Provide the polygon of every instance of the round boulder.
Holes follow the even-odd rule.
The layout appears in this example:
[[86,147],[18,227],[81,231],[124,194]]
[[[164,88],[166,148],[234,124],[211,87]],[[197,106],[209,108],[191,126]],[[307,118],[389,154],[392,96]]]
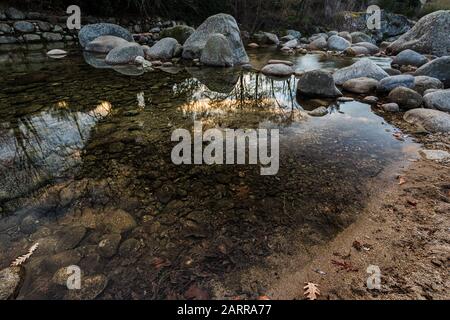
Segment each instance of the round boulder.
[[426,130],[430,132],[450,132],[450,114],[438,110],[426,109],[414,109],[405,113],[404,120],[408,122]]
[[422,95],[424,95],[427,90],[433,89],[440,90],[438,89],[443,89],[444,87],[443,83],[438,79],[426,76],[417,76],[416,75],[415,80],[414,90]]
[[448,90],[442,90],[430,93],[424,96],[424,101],[427,108],[440,110],[441,111],[450,112],[450,89],[446,89]]
[[378,90],[382,92],[389,92],[398,87],[400,87],[413,88],[415,80],[413,76],[409,75],[396,75],[398,76],[393,76],[387,77],[381,80],[378,87]]
[[424,56],[412,50],[408,49],[399,53],[393,60],[392,64],[403,66],[401,65],[410,65],[414,66],[419,67],[427,63],[428,59]]
[[233,61],[233,53],[231,48],[227,39],[224,35],[216,33],[218,34],[212,34],[210,35],[201,55],[200,60],[202,63],[208,66],[223,67],[232,67],[234,62]]
[[427,76],[432,77],[438,79],[443,83],[445,87],[450,87],[450,56],[447,56],[439,58],[425,64],[415,71],[414,76]]
[[125,39],[114,36],[101,36],[88,43],[84,49],[89,52],[104,53],[108,53],[113,49],[120,46],[127,45],[129,42]]
[[389,75],[380,67],[374,62],[368,58],[364,58],[350,66],[339,70],[335,72],[333,76],[335,81],[337,85],[343,85],[347,80],[364,77],[371,78],[378,80],[384,79]]
[[293,73],[294,75],[294,70],[292,67],[285,64],[269,64],[264,67],[261,71],[264,75],[276,77],[290,77]]
[[346,81],[343,85],[344,90],[351,92],[360,94],[369,93],[374,91],[378,88],[379,81],[371,78],[362,77],[364,78],[349,79],[351,80]]
[[148,59],[153,60],[157,60],[159,59],[164,60],[168,60],[172,59],[175,55],[178,47],[179,47],[179,44],[177,40],[173,38],[163,38],[153,45],[150,49],[146,50],[145,55]]
[[336,51],[343,51],[350,47],[351,47],[351,43],[345,39],[337,35],[332,35],[332,36],[328,38],[327,45],[329,50]]
[[117,65],[135,63],[136,57],[140,56],[144,58],[144,51],[140,45],[135,43],[130,43],[115,48],[111,50],[105,58],[105,62],[110,65]]

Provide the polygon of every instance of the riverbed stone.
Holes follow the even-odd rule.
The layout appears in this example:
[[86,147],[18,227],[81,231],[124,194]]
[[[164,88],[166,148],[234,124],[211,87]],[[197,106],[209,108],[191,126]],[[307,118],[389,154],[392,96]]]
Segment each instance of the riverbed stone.
[[106,35],[108,36],[101,36],[88,43],[84,49],[84,50],[89,52],[104,53],[108,53],[113,49],[117,47],[129,44],[130,43],[126,40],[122,38],[114,36]]
[[101,256],[105,258],[109,258],[113,256],[117,253],[117,250],[122,239],[121,235],[117,233],[115,234],[108,234],[103,236],[102,239],[98,245],[98,251]]
[[49,22],[43,21],[39,21],[38,20],[37,25],[40,31],[47,32],[51,31],[53,28],[53,27]]
[[357,31],[358,32],[352,32],[351,35],[352,39],[352,43],[356,44],[357,43],[364,42],[375,43],[375,40],[370,36],[365,33]]
[[338,35],[339,36],[345,39],[351,43],[352,43],[353,40],[351,35],[350,32],[346,31],[341,31],[343,32],[339,32]]
[[106,23],[99,23],[97,24],[92,24],[84,26],[79,32],[78,36],[80,44],[84,48],[90,42],[99,37],[108,35],[115,36],[122,38],[130,42],[134,41],[132,34],[126,29],[120,26],[114,24]]
[[261,70],[262,73],[268,76],[281,77],[288,77],[294,74],[294,70],[292,67],[285,64],[269,64],[264,67]]
[[279,45],[280,43],[278,36],[272,33],[266,32],[259,32],[255,34],[254,34],[252,38],[257,44],[262,45]]
[[163,38],[157,42],[149,49],[145,51],[145,57],[150,60],[169,60],[173,58],[176,54],[178,46],[180,46],[177,40],[173,38]]
[[409,49],[406,49],[398,54],[393,60],[392,64],[399,65],[399,66],[408,65],[419,67],[427,63],[428,59],[424,56],[421,54]]
[[349,56],[358,56],[362,55],[366,56],[370,55],[370,52],[366,47],[358,46],[355,45],[348,48],[343,53]]
[[388,74],[374,62],[368,58],[364,58],[350,66],[339,70],[335,72],[333,76],[336,84],[341,85],[347,81],[351,79],[359,78],[363,77],[372,78],[378,80],[384,79],[384,78],[388,77]]
[[379,82],[380,81],[370,78],[363,77],[363,78],[350,79],[343,84],[343,88],[347,91],[355,93],[362,94],[372,92],[376,90],[378,86]]
[[342,94],[336,86],[332,75],[326,71],[318,70],[315,70],[307,72],[300,76],[297,87],[297,92],[301,95],[312,97],[318,97],[333,98],[342,96]]
[[0,44],[14,44],[18,42],[18,38],[11,36],[0,36]]
[[111,50],[105,58],[105,62],[110,65],[117,65],[130,64],[135,62],[136,57],[140,56],[144,58],[144,52],[142,48],[139,44],[135,43],[127,43],[129,44],[122,45]]
[[322,106],[310,111],[308,111],[307,114],[313,117],[322,117],[328,114],[328,109],[326,107]]
[[221,67],[232,67],[234,62],[233,59],[233,53],[228,41],[226,37],[223,34],[218,33],[210,35],[206,44],[201,54],[200,61],[204,64],[208,66]]
[[446,57],[441,57],[429,62],[421,67],[415,71],[414,76],[427,76],[432,77],[438,79],[443,83],[445,87],[450,87],[450,56],[444,56]]
[[195,31],[195,29],[189,26],[183,25],[178,25],[173,27],[165,29],[161,31],[160,36],[162,38],[173,38],[177,40],[182,46],[186,41]]
[[40,35],[36,34],[24,34],[23,37],[24,41],[28,43],[39,42],[41,42],[42,39],[41,39]]
[[421,95],[415,91],[411,89],[404,87],[397,87],[390,92],[388,98],[390,101],[396,103],[401,107],[408,110],[411,109],[418,108],[423,104],[423,99]]
[[378,90],[382,92],[389,92],[398,87],[400,87],[413,88],[415,80],[413,76],[411,75],[396,75],[398,76],[393,76],[387,77],[383,79],[379,82]]
[[318,38],[312,41],[308,46],[309,49],[312,50],[324,50],[326,49],[328,45],[327,40],[323,37],[318,37]]
[[442,111],[429,109],[414,109],[405,113],[404,120],[408,122],[426,130],[433,133],[438,132],[443,132],[445,133],[450,132],[450,114]]
[[107,210],[102,214],[100,223],[104,226],[106,230],[112,233],[122,234],[123,233],[131,230],[136,227],[136,222],[134,218],[127,212],[118,208],[117,210]]
[[395,54],[400,52],[406,49],[410,49],[423,54],[430,54],[438,56],[445,56],[450,55],[450,10],[441,10],[429,14],[420,19],[413,28],[403,35],[397,40],[392,43],[387,49],[388,52]]
[[327,41],[327,46],[329,50],[336,51],[343,51],[350,47],[351,47],[351,43],[345,39],[337,35],[333,35],[329,37]]
[[354,46],[362,47],[366,48],[369,52],[369,54],[374,55],[380,52],[380,48],[376,45],[370,42],[357,42],[359,43],[355,43]]
[[93,300],[97,298],[105,289],[108,283],[108,278],[103,275],[95,275],[91,276],[83,276],[81,280],[81,290],[69,290],[64,299],[71,300]]
[[223,34],[227,39],[233,54],[233,65],[240,65],[249,63],[249,59],[246,52],[240,35],[240,31],[236,21],[232,16],[225,14],[217,14],[206,19],[199,27],[186,41],[183,47],[183,58],[188,59],[193,59],[200,58],[201,52],[206,45],[210,35],[216,33]]
[[440,89],[444,89],[444,86],[442,82],[438,79],[426,76],[417,76],[416,75],[415,80],[414,90],[423,95],[424,95],[427,90],[434,89],[438,90]]
[[450,153],[446,151],[442,150],[433,150],[423,149],[419,151],[419,152],[422,157],[428,160],[437,161],[441,161],[445,160],[450,159]]
[[448,90],[442,90],[430,93],[424,96],[424,101],[427,108],[440,110],[441,111],[449,112],[450,114],[450,89],[446,89]]
[[23,280],[24,270],[20,267],[10,267],[0,271],[0,301],[5,300],[15,299],[17,296],[20,289],[20,286]]
[[381,105],[381,107],[384,111],[389,112],[399,112],[400,110],[400,108],[398,104],[396,103],[389,103]]
[[8,24],[4,23],[0,23],[0,32],[6,34],[10,34],[14,31],[13,30]]

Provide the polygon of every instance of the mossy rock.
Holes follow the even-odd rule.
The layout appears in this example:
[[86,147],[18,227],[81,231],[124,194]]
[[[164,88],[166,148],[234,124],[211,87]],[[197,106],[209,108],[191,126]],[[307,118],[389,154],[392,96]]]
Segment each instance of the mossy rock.
[[180,44],[184,44],[186,40],[190,37],[191,34],[195,32],[195,29],[191,27],[183,25],[177,25],[177,26],[165,29],[160,33],[160,37],[163,38],[173,38],[177,40]]

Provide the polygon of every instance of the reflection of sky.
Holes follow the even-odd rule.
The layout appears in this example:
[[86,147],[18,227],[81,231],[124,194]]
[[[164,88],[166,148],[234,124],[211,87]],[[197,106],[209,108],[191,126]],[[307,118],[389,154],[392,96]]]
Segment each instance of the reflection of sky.
[[80,152],[89,137],[92,128],[98,120],[106,116],[112,110],[109,102],[102,102],[94,109],[88,112],[71,112],[66,101],[61,101],[56,104],[56,108],[17,119],[17,124],[1,123],[2,132],[0,140],[0,184],[0,196],[8,187],[8,192],[28,189],[27,180],[55,177],[59,176],[62,172],[77,163],[80,159]]

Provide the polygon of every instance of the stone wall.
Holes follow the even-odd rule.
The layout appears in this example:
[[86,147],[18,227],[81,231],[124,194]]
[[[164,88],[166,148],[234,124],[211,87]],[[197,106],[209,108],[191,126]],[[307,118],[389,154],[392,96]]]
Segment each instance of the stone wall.
[[[48,45],[54,48],[58,42],[58,47],[78,44],[77,38],[78,30],[69,30],[66,24],[68,17],[64,11],[60,16],[36,12],[22,12],[14,8],[9,8],[2,10],[0,8],[0,48],[5,49],[12,45],[31,47],[35,44]],[[100,18],[87,16],[89,17],[82,17],[82,25],[102,22],[106,22],[118,24],[128,29],[134,34],[137,41],[151,45],[154,41],[158,39],[160,31],[165,28],[171,27],[177,24],[175,21],[163,21],[159,18],[148,19],[132,18],[124,18],[120,19],[112,18]]]

